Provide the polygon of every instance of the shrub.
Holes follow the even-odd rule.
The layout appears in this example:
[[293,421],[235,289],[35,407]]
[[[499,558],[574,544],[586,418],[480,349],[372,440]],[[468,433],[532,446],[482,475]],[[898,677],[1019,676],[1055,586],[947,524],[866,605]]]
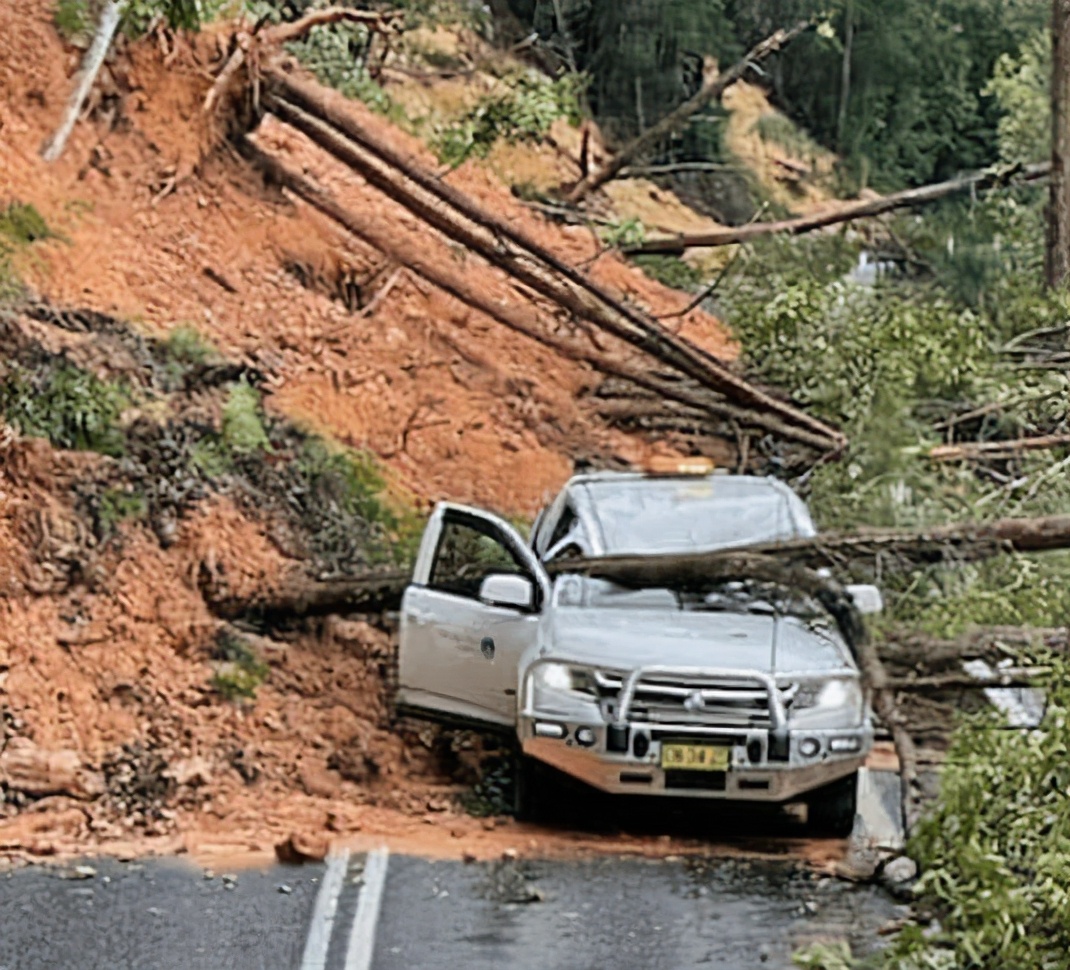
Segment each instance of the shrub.
[[512,143],[537,140],[546,135],[555,120],[565,117],[571,124],[578,124],[582,116],[580,100],[586,81],[582,76],[569,74],[555,80],[533,73],[522,73],[505,78],[499,90],[485,96],[465,115],[436,139],[435,147],[442,163],[458,166],[471,157],[486,157],[500,138]]
[[217,635],[213,658],[218,665],[211,682],[214,689],[228,700],[255,697],[257,688],[267,680],[270,671],[246,640],[231,631],[223,630]]
[[46,438],[58,448],[93,451],[116,457],[124,452],[124,434],[119,425],[120,414],[130,401],[126,389],[115,383],[102,381],[69,363],[55,368],[44,369],[36,374],[16,366],[10,369],[0,389],[0,411],[9,422],[17,425],[24,435]]
[[114,533],[122,521],[143,519],[147,513],[147,504],[144,494],[113,487],[104,491],[100,497],[97,510],[97,520],[100,533],[106,535]]
[[270,449],[270,442],[261,418],[261,404],[260,393],[243,381],[232,386],[223,409],[222,424],[222,441],[227,451],[235,455],[246,455]]

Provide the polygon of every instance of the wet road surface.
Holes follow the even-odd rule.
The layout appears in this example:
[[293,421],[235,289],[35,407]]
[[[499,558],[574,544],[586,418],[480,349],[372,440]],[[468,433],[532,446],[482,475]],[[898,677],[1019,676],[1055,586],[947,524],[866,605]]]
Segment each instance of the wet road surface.
[[570,861],[441,862],[378,853],[334,858],[327,864],[240,872],[233,882],[179,862],[122,863],[93,860],[91,877],[78,879],[72,867],[20,869],[0,876],[0,970],[104,970],[190,970],[228,968],[258,970],[392,970],[432,967],[599,970],[789,967],[793,950],[814,939],[848,939],[859,953],[873,947],[878,928],[903,912],[877,889],[816,876],[794,864],[737,859],[648,861],[623,858]]

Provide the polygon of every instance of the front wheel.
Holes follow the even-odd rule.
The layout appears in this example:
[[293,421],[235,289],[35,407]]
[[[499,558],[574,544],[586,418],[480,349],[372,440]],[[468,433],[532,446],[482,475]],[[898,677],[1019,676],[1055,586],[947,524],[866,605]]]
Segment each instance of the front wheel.
[[853,828],[857,809],[858,772],[856,771],[848,776],[816,790],[808,795],[806,799],[809,827],[813,833],[840,838],[849,836]]
[[535,759],[522,753],[518,753],[515,760],[514,783],[514,804],[515,816],[519,821],[538,822],[545,818],[547,806],[546,794],[547,782],[545,767]]

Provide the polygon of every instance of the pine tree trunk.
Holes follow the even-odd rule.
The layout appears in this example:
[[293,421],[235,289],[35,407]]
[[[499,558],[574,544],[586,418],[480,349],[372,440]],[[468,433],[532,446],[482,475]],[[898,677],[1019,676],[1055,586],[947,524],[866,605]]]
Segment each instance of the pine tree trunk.
[[1065,286],[1070,275],[1070,0],[1053,0],[1052,11],[1052,164],[1049,207],[1047,217],[1046,282],[1050,288],[1060,288]]

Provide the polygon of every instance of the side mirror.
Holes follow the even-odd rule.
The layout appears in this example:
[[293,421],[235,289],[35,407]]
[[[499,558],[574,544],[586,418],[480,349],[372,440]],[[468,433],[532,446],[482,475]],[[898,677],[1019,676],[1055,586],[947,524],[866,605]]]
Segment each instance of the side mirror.
[[852,599],[859,612],[863,614],[876,614],[883,611],[883,599],[879,588],[874,585],[864,584],[846,585],[846,590]]
[[534,601],[534,586],[528,578],[514,574],[495,574],[487,577],[483,580],[480,590],[479,597],[482,602],[488,605],[520,609],[530,609]]

